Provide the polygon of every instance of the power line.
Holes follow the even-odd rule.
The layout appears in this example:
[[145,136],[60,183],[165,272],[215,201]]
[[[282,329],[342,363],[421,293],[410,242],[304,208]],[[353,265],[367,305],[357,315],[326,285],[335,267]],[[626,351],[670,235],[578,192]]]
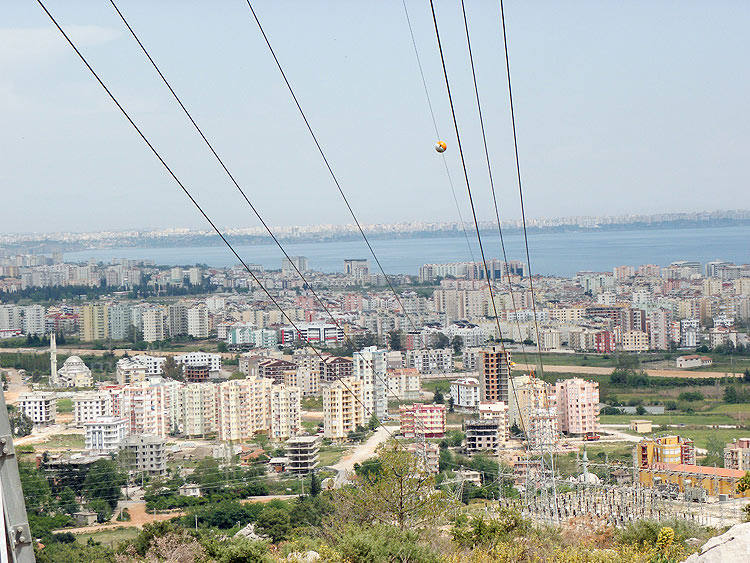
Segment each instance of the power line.
[[[162,157],[121,104],[119,102],[49,11],[41,0],[36,0],[62,35],[120,111],[166,170],[221,239],[239,261],[251,277],[270,300],[276,306],[298,334],[302,334],[295,322],[291,319],[278,302],[265,287],[234,248],[224,235],[211,219]],[[359,403],[370,416],[371,414],[363,401],[356,396],[346,383],[339,379],[339,381]],[[323,361],[323,355],[305,338],[307,344],[316,354]],[[386,431],[393,438],[393,434],[384,427]]]
[[[406,0],[402,0],[405,15],[420,75],[436,137],[436,139],[441,139],[438,128],[430,95],[417,45],[416,40],[408,10]],[[445,153],[441,153],[442,161],[444,166],[451,191],[467,245],[472,262],[475,262],[473,251],[469,240],[465,222],[464,222],[458,201],[453,181],[449,170]]]
[[[274,242],[292,266],[297,274],[313,295],[328,316],[338,329],[342,331],[347,342],[356,350],[356,347],[346,332],[299,268],[296,263],[289,255],[285,249],[249,198],[246,193],[215,149],[169,82],[129,23],[113,0],[108,0],[130,33],[169,91],[224,171],[263,226]],[[384,385],[387,391],[391,392],[387,379],[376,375]],[[398,396],[392,393],[394,397],[398,400]]]
[[536,310],[536,299],[534,294],[533,279],[529,249],[522,183],[520,165],[517,135],[510,68],[504,8],[503,0],[500,0],[500,10],[506,70],[508,86],[509,100],[514,148],[515,163],[522,219],[524,242],[528,268],[530,289],[532,296],[532,310],[537,338],[537,350],[542,378],[544,376],[543,361],[541,352],[540,333]]
[[[466,184],[474,222],[476,228],[477,238],[484,268],[497,329],[503,351],[507,361],[507,352],[503,341],[501,329],[488,268],[485,256],[478,222],[475,208],[466,164],[461,141],[460,133],[450,88],[450,82],[448,76],[436,14],[434,6],[434,1],[430,0],[430,4],[436,37],[438,45],[446,88],[450,106],[458,147]],[[509,364],[508,373],[509,387],[513,392],[517,405],[518,401]],[[523,417],[520,417],[523,431],[527,434]]]
[[[478,111],[484,151],[490,185],[503,257],[504,263],[504,269],[507,276],[508,286],[513,310],[516,311],[516,304],[508,264],[508,260],[500,218],[492,169],[488,148],[483,115],[476,74],[465,6],[465,1],[461,0],[461,5],[468,51],[472,74],[475,97]],[[528,360],[522,337],[521,340],[521,347],[524,358],[524,362],[528,365]],[[516,322],[520,338],[521,334],[520,322],[516,313]]]

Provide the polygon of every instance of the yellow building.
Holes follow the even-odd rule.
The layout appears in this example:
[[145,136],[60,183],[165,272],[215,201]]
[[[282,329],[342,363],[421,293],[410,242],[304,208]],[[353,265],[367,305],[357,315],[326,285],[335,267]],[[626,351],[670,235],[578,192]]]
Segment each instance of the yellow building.
[[636,462],[638,466],[643,468],[648,467],[656,463],[673,464],[695,465],[695,448],[692,441],[683,437],[674,435],[670,435],[653,438],[646,438],[640,441],[636,449],[636,453],[637,457]]
[[83,306],[81,311],[82,325],[82,332],[81,336],[82,340],[88,342],[106,340],[109,336],[109,327],[108,306],[104,304],[88,304]]
[[363,403],[363,392],[361,380],[351,377],[345,377],[323,388],[324,432],[324,437],[336,440],[344,440],[350,432],[355,431],[357,426],[363,426],[366,422],[366,415]]
[[649,487],[669,483],[676,484],[679,488],[680,492],[684,492],[686,487],[700,487],[707,491],[708,495],[715,496],[722,494],[727,494],[737,498],[750,498],[750,490],[738,495],[736,491],[737,482],[744,476],[746,472],[730,469],[680,464],[654,463],[652,466],[638,468],[639,484]]

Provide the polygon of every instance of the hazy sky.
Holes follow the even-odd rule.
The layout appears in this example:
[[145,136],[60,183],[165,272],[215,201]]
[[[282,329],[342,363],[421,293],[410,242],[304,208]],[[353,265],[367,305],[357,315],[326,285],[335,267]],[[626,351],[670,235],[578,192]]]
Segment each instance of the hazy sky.
[[[527,214],[532,217],[590,214],[615,214],[750,207],[748,131],[750,3],[743,1],[506,1],[506,12]],[[93,230],[205,225],[200,217],[104,93],[34,1],[4,2],[0,26],[0,183],[2,231]],[[253,4],[342,184],[362,222],[451,221],[458,218],[442,163],[433,148],[435,138],[401,1],[258,0]],[[284,86],[244,0],[120,1],[119,7],[270,224],[350,223],[346,210]],[[47,5],[139,124],[220,226],[254,226],[258,223],[192,129],[107,1],[48,0]],[[502,219],[519,217],[498,1],[466,0]],[[474,193],[482,220],[493,218],[459,0],[437,0],[436,6]],[[407,0],[453,179],[466,218],[468,204],[427,0]]]

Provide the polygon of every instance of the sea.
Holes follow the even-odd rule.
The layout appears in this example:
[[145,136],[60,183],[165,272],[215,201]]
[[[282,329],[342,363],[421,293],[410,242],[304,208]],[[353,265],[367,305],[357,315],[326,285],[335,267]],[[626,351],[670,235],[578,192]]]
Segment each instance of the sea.
[[[712,226],[615,230],[597,229],[566,231],[537,230],[529,233],[528,239],[532,273],[570,277],[583,270],[611,271],[614,266],[649,264],[666,265],[677,260],[691,260],[703,263],[719,259],[741,264],[750,263],[750,225]],[[444,263],[482,260],[475,234],[469,233],[467,241],[463,234],[452,236],[415,236],[407,238],[370,238],[372,246],[386,274],[416,274],[424,263]],[[91,259],[105,263],[117,258],[153,260],[157,265],[182,265],[205,264],[211,267],[231,267],[239,262],[226,246],[171,246],[167,247],[131,247],[90,249],[64,253],[67,262],[85,262]],[[363,240],[283,242],[289,256],[307,256],[309,269],[324,272],[342,272],[345,259],[369,258],[371,273],[379,270]],[[261,264],[265,269],[280,269],[283,255],[275,243],[238,244],[235,248],[246,264]],[[508,259],[526,262],[524,242],[520,231],[503,232]],[[485,257],[503,259],[498,232],[482,232],[482,241]]]

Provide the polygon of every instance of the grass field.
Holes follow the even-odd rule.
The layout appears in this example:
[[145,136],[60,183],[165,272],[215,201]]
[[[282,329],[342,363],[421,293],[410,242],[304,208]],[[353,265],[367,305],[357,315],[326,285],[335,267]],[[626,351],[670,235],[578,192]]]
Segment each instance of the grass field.
[[58,434],[52,436],[47,440],[36,447],[39,449],[45,448],[54,449],[83,449],[85,445],[85,439],[83,435],[77,434]]
[[76,534],[76,540],[81,543],[87,543],[90,538],[97,542],[107,545],[112,545],[122,541],[135,538],[141,530],[135,527],[122,527],[120,528],[116,528],[104,530],[100,532],[81,534]]
[[336,446],[332,445],[330,446],[324,446],[320,448],[319,459],[319,466],[323,467],[332,465],[338,462],[343,456],[348,449],[348,448],[341,446]]
[[72,399],[68,398],[64,398],[62,399],[58,399],[56,405],[56,409],[58,413],[69,413],[73,411],[73,403]]
[[737,420],[727,414],[715,413],[695,413],[693,414],[682,414],[646,415],[642,416],[636,415],[602,415],[599,421],[603,424],[628,424],[630,420],[638,418],[650,420],[656,425],[680,424],[701,426],[720,425],[733,425],[737,424]]
[[729,443],[735,438],[739,438],[750,437],[750,430],[746,429],[679,429],[679,435],[689,438],[693,440],[697,448],[707,449],[708,439],[714,437],[719,439],[724,443]]

